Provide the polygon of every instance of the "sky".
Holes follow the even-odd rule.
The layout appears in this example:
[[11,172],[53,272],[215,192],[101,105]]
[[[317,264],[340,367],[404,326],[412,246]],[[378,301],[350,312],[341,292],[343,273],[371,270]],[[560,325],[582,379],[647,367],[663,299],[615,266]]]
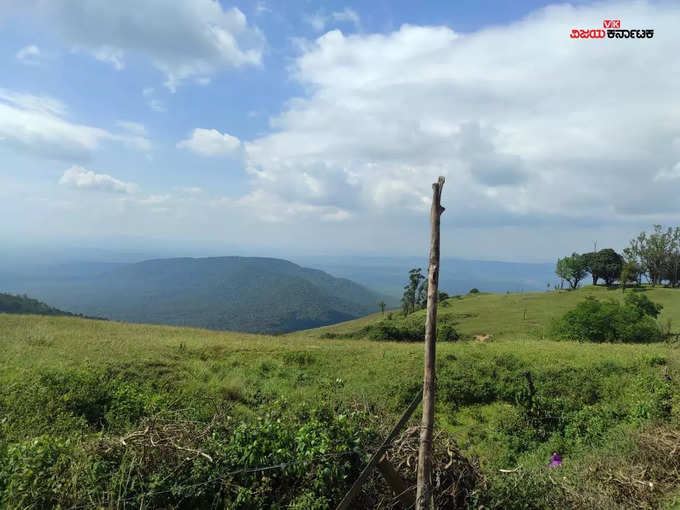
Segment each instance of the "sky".
[[[676,2],[477,2],[336,1],[92,0],[0,0],[0,237],[6,246],[71,246],[198,255],[420,255],[428,251],[430,184],[445,175],[442,224],[442,255],[510,261],[542,261],[598,246],[622,249],[635,234],[656,224],[680,224],[680,67],[676,61],[680,42],[680,5]],[[621,19],[621,28],[654,29],[653,39],[572,39],[571,29],[602,29],[604,19]]]

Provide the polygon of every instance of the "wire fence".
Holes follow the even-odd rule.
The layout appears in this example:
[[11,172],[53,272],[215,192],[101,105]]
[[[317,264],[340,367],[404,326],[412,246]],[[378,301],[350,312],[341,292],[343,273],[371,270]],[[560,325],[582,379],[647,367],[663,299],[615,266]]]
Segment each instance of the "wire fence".
[[[217,477],[214,477],[197,483],[180,486],[175,486],[169,489],[145,492],[131,497],[123,498],[116,498],[115,503],[117,504],[135,501],[141,499],[199,487],[211,484],[217,482],[224,482],[229,478],[241,474],[257,473],[286,468],[295,465],[313,462],[335,457],[336,458],[356,455],[356,452],[337,452],[306,459],[302,459],[276,464],[265,466],[243,468],[225,473]],[[75,510],[99,506],[95,503],[89,503],[87,504],[80,504],[69,507],[69,510]]]

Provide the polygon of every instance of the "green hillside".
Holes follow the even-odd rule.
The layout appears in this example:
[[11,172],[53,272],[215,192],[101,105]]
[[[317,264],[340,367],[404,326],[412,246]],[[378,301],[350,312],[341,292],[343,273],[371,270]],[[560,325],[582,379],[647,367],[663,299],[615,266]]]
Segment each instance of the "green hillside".
[[[363,463],[417,392],[422,378],[422,343],[378,342],[358,338],[356,331],[383,319],[380,314],[333,326],[276,337],[181,328],[92,321],[77,318],[0,314],[0,508],[75,506],[113,508],[333,508],[362,468]],[[464,339],[438,345],[437,441],[451,440],[479,471],[466,492],[469,506],[489,508],[671,508],[678,486],[680,439],[680,354],[675,343],[631,344],[601,344],[555,341],[549,338],[549,323],[589,294],[620,299],[621,292],[588,288],[574,292],[467,296],[440,304],[441,324],[454,323]],[[644,293],[665,306],[661,320],[672,318],[676,334],[680,321],[680,290],[650,289]],[[391,497],[376,475],[365,487],[358,508],[390,508]],[[545,469],[553,451],[561,453],[564,462],[559,471]],[[529,406],[526,372],[530,370],[536,391]],[[401,476],[411,480],[413,463],[400,465]],[[263,472],[246,472],[242,469],[282,465]],[[483,341],[474,341],[475,335],[491,335]]]
[[125,265],[100,274],[87,274],[83,276],[34,281],[25,284],[28,292],[58,306],[88,315],[101,316],[122,321],[200,327],[211,329],[266,333],[287,332],[345,321],[374,311],[381,296],[349,280],[334,277],[321,271],[302,267],[282,259],[251,257],[214,257],[160,259]]
[[75,315],[50,306],[40,301],[24,296],[5,293],[0,293],[0,313],[50,315],[57,315],[68,316]]

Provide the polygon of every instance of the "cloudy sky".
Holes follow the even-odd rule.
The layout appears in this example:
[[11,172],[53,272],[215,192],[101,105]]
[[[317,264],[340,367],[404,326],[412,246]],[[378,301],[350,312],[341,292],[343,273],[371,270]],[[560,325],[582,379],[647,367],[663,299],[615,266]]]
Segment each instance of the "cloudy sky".
[[[199,245],[228,254],[355,254],[412,255],[426,252],[431,182],[446,175],[442,242],[444,255],[507,260],[550,260],[565,253],[607,246],[621,249],[636,232],[655,223],[680,224],[680,65],[680,5],[676,2],[474,2],[339,1],[89,0],[0,1],[0,238],[11,241],[60,242],[122,248],[168,245],[180,252]],[[570,39],[571,28],[602,28],[603,19],[621,19],[622,28],[655,29],[654,39]]]

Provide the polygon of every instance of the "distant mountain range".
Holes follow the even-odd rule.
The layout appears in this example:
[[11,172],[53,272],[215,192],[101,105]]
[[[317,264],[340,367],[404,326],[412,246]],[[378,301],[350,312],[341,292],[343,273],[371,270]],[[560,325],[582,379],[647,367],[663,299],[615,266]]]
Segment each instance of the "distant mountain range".
[[[528,263],[474,260],[446,257],[441,259],[439,288],[451,294],[463,294],[476,287],[481,291],[498,293],[539,291],[546,290],[548,282],[553,286],[560,280],[555,276],[555,263]],[[409,268],[420,267],[427,274],[428,262],[426,257],[372,257],[368,256],[336,257],[295,257],[296,262],[325,271],[336,276],[351,279],[379,292],[385,293],[394,298],[400,297],[408,277]]]
[[[324,256],[295,258],[296,264],[282,259],[253,257],[226,257],[157,259],[136,263],[81,262],[53,264],[27,262],[24,266],[0,261],[0,290],[28,295],[70,312],[125,321],[194,326],[216,329],[269,333],[286,332],[336,323],[377,311],[377,302],[383,300],[391,307],[397,307],[410,269],[419,266],[427,273],[427,259],[423,257]],[[557,284],[553,263],[521,263],[443,258],[441,262],[440,289],[451,294],[464,294],[474,287],[484,292],[521,292],[546,290],[547,284]]]
[[320,270],[305,268],[285,260],[270,258],[242,257],[213,257],[209,258],[181,258],[150,260],[132,264],[66,264],[44,269],[25,276],[15,275],[5,281],[16,292],[26,293],[72,312],[124,321],[201,327],[215,329],[268,333],[286,332],[326,325],[352,319],[377,311],[377,303],[383,296],[347,279],[334,277]]

